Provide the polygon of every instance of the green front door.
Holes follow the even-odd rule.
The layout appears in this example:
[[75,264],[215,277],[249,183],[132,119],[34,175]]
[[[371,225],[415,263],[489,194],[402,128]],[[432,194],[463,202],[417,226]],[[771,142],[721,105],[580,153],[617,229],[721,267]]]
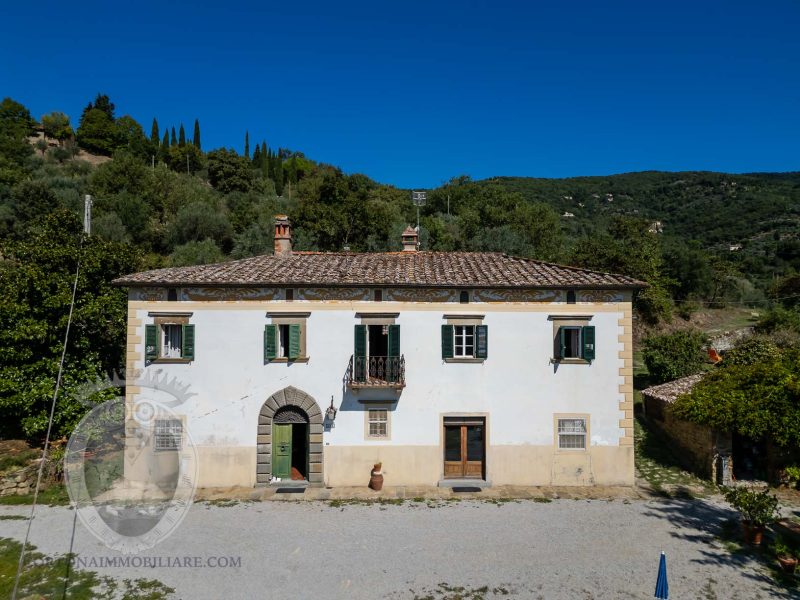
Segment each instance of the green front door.
[[290,478],[291,474],[292,442],[292,424],[273,424],[272,429],[273,463],[273,469],[272,476],[281,478]]

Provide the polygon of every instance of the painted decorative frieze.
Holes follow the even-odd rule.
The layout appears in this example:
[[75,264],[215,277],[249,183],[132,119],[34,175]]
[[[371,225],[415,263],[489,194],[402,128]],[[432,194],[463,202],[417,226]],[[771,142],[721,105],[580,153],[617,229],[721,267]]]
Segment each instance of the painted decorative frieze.
[[370,300],[369,290],[365,288],[305,288],[297,290],[296,296],[302,300],[334,300],[357,301],[365,301]]
[[392,301],[411,302],[450,302],[458,299],[456,290],[446,289],[424,288],[399,288],[388,290],[388,300]]
[[474,292],[473,297],[475,301],[480,302],[562,302],[566,299],[564,292],[559,290],[494,289],[479,289]]
[[141,287],[137,288],[130,288],[129,293],[129,300],[138,301],[162,301],[167,300],[167,291],[165,288],[157,287]]
[[278,290],[271,288],[245,288],[209,287],[198,287],[196,288],[183,288],[181,296],[182,300],[199,301],[232,301],[261,300],[266,301],[278,299]]
[[577,293],[577,302],[598,303],[614,303],[623,302],[625,299],[625,295],[622,291],[606,290],[582,290]]

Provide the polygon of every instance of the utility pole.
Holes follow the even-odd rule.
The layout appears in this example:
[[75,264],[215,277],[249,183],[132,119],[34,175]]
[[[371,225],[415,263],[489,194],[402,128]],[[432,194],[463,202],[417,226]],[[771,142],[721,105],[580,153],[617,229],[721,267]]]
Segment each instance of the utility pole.
[[416,205],[417,213],[417,225],[416,229],[419,234],[420,226],[420,206],[426,205],[426,191],[412,191],[412,202]]

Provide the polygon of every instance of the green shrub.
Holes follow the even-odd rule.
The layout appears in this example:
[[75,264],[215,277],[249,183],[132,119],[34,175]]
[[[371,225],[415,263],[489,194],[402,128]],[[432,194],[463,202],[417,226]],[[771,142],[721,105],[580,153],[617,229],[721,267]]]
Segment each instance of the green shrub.
[[724,495],[726,501],[741,514],[743,520],[755,526],[764,526],[776,521],[780,517],[778,498],[770,494],[768,488],[758,491],[740,486],[739,488],[725,488]]
[[656,383],[661,383],[694,374],[702,370],[705,360],[703,346],[706,341],[705,335],[700,332],[686,331],[680,331],[670,334],[650,336],[644,340],[643,359],[651,376],[655,379]]
[[755,328],[758,333],[772,333],[777,331],[786,330],[800,331],[800,312],[796,309],[789,309],[778,306],[764,313],[756,325]]
[[779,355],[779,349],[772,341],[764,337],[758,336],[746,338],[725,354],[723,365],[728,366],[743,366],[776,359]]

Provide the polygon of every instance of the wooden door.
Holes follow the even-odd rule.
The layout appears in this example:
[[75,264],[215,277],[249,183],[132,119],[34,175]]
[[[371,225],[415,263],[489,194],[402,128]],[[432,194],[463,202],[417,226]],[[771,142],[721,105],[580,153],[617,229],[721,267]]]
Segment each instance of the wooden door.
[[444,478],[473,478],[482,479],[484,475],[485,449],[485,428],[483,422],[466,422],[462,423],[445,423],[444,438]]
[[282,478],[289,478],[291,474],[292,442],[292,424],[273,424],[272,429],[272,445],[273,451],[272,458],[273,462],[272,469],[272,476]]

